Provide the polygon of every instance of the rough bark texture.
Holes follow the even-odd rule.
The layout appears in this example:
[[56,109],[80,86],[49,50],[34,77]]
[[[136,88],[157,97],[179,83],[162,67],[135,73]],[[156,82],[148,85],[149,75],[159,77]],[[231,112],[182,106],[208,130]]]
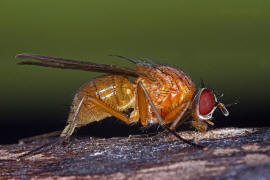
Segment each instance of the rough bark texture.
[[54,140],[54,138],[50,138],[41,140],[37,140],[28,144],[0,145],[0,178],[15,178],[22,179],[39,178],[80,179],[186,179],[270,179],[270,128],[242,129],[230,128],[212,130],[205,133],[200,133],[192,131],[178,132],[182,137],[188,139],[193,139],[198,143],[205,146],[204,150],[197,149],[189,145],[183,143],[171,135],[148,137],[139,135],[128,137],[103,138],[83,137],[73,137],[67,145],[57,145],[52,149],[42,153],[16,161],[16,157],[47,142]]

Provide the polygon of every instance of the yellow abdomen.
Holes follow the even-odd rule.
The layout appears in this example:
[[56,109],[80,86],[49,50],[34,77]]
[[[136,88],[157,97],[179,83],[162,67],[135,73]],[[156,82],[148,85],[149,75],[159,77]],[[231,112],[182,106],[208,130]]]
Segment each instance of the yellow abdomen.
[[78,91],[74,99],[71,107],[71,111],[69,115],[68,122],[72,120],[74,116],[75,111],[83,97],[86,97],[82,104],[79,112],[77,116],[77,122],[76,127],[79,127],[95,121],[98,121],[111,116],[111,115],[90,101],[86,100],[88,96],[93,97],[105,103],[109,107],[117,111],[121,112],[126,110],[130,108],[134,108],[135,100],[135,96],[133,84],[126,78],[122,76],[118,75],[107,75],[105,76],[98,77],[83,85]]

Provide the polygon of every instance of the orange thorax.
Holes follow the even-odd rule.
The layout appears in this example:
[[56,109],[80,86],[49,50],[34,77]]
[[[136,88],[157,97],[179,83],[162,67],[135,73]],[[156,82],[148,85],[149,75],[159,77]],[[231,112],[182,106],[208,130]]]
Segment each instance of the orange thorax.
[[[136,84],[140,81],[142,82],[150,96],[162,118],[163,118],[165,123],[170,123],[177,118],[177,117],[182,110],[181,106],[188,102],[192,102],[194,96],[195,90],[195,86],[190,77],[180,70],[167,66],[149,67],[138,64],[137,66],[137,70],[147,75],[147,77],[150,77],[155,80],[149,80],[149,78],[140,77],[136,79],[135,84]],[[159,123],[155,115],[151,110],[150,105],[148,105],[148,123]]]

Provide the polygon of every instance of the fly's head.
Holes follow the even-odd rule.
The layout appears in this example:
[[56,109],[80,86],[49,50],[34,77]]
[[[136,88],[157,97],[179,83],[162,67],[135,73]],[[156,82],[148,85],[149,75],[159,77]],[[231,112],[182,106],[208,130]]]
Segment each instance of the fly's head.
[[202,131],[206,131],[208,126],[208,124],[213,125],[215,124],[211,121],[213,118],[213,114],[217,107],[220,109],[224,116],[228,116],[230,114],[229,113],[224,104],[219,101],[221,95],[218,99],[215,94],[212,90],[211,90],[207,88],[201,88],[198,92],[194,98],[192,106],[192,115],[193,119],[191,123],[197,130]]

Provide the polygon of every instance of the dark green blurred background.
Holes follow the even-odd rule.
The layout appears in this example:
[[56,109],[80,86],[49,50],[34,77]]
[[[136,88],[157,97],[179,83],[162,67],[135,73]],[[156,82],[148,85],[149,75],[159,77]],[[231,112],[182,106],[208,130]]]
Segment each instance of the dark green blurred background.
[[100,74],[70,70],[61,70],[30,66],[18,66],[13,58],[16,53],[25,52],[74,59],[88,60],[94,62],[110,64],[118,64],[132,67],[132,64],[107,56],[111,54],[118,54],[130,57],[149,57],[168,64],[176,65],[192,76],[197,85],[201,78],[211,87],[225,94],[223,101],[228,104],[236,99],[240,99],[240,104],[230,109],[232,115],[228,118],[221,117],[220,112],[215,113],[217,126],[269,126],[268,109],[269,111],[270,72],[270,0],[233,0],[219,1],[209,0],[199,1],[195,0],[183,1],[126,1],[122,0],[106,1],[95,0],[89,1],[68,1],[64,0],[52,1],[38,1],[30,0],[24,1],[0,0],[0,75],[1,118],[0,125],[1,143],[7,143],[16,142],[16,138],[29,136],[63,128],[74,93],[82,84]]

